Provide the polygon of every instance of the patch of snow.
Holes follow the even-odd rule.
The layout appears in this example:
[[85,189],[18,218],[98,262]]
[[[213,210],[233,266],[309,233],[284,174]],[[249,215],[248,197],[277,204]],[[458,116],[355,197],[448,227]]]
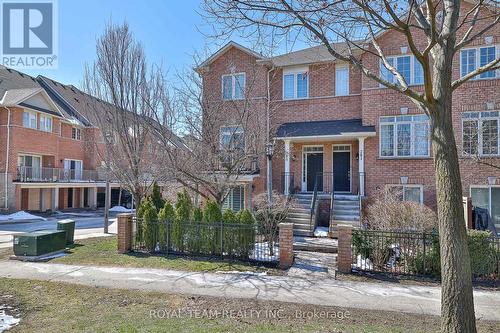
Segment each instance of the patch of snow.
[[0,332],[2,332],[6,331],[19,324],[20,320],[20,318],[15,318],[14,316],[10,315],[6,312],[12,308],[10,306],[2,304],[1,306],[0,304]]
[[356,261],[355,268],[358,268],[364,270],[371,270],[373,269],[373,265],[370,259],[366,258],[366,259],[361,256],[362,255],[357,255],[357,259]]
[[114,206],[110,208],[109,211],[112,212],[128,213],[133,212],[136,210],[134,209],[129,209],[125,207],[121,206]]
[[267,242],[261,242],[259,243],[255,243],[254,246],[254,250],[250,256],[251,259],[254,259],[258,261],[266,261],[264,262],[278,261],[279,259],[279,249],[278,244],[274,243],[273,251],[273,255],[270,255],[269,247],[269,243]]
[[42,217],[31,214],[24,211],[19,211],[8,215],[0,215],[0,221],[14,221],[29,220],[33,220],[37,219],[45,221],[48,219]]
[[314,236],[317,237],[328,237],[329,229],[328,227],[316,227],[314,231]]
[[225,274],[235,274],[244,275],[261,276],[267,276],[267,272],[261,272],[243,271],[217,271],[214,273]]

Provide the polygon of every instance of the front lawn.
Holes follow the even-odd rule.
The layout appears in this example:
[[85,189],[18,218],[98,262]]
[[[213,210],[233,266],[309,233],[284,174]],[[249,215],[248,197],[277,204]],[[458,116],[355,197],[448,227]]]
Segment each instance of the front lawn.
[[[191,332],[318,332],[437,332],[439,328],[439,318],[432,316],[404,314],[389,312],[340,308],[262,301],[174,295],[158,293],[100,288],[62,283],[7,279],[0,279],[0,294],[4,296],[0,300],[18,309],[21,316],[21,323],[11,330],[14,332]],[[479,321],[479,332],[489,332],[500,331],[500,323],[491,323]],[[306,317],[314,313],[330,313],[328,318]],[[265,313],[279,314],[275,318]],[[261,313],[260,317],[256,315],[257,311]]]
[[262,272],[266,271],[272,274],[280,274],[280,270],[261,267],[248,263],[223,261],[215,259],[179,256],[170,255],[168,256],[143,254],[139,253],[119,254],[117,251],[116,237],[103,238],[95,238],[75,241],[75,244],[69,250],[70,255],[51,260],[50,263],[56,263],[82,265],[107,266],[112,266],[142,268],[151,268],[168,269],[188,271],[243,271]]

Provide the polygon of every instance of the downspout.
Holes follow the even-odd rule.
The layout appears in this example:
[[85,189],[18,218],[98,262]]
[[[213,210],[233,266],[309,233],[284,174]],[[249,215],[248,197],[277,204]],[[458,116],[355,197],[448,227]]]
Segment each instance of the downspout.
[[270,97],[271,99],[270,90],[270,73],[275,70],[275,68],[273,64],[271,68],[271,69],[267,71],[267,111],[266,109],[267,117],[267,138],[266,136],[267,142],[270,142]]
[[4,178],[5,184],[5,209],[9,209],[8,202],[8,173],[9,165],[10,145],[10,136],[11,116],[11,111],[8,107],[4,107],[8,112],[7,130],[6,157]]

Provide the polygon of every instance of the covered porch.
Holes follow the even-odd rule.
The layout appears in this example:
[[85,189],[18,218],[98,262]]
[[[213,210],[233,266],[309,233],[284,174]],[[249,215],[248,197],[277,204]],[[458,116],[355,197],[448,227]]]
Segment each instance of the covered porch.
[[365,195],[365,140],[376,135],[374,126],[363,126],[361,119],[341,120],[289,123],[282,124],[278,129],[276,139],[284,141],[284,161],[281,176],[281,189],[284,194],[303,193],[329,193]]

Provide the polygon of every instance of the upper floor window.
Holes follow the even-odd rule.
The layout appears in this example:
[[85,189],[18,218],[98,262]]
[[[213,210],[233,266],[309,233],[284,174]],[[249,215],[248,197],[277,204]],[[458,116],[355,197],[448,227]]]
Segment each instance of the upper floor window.
[[245,146],[244,132],[242,128],[238,126],[229,126],[227,127],[222,127],[220,131],[220,149],[221,153],[220,158],[221,164],[223,168],[232,167],[236,163],[244,156]]
[[465,155],[499,155],[500,147],[500,111],[485,111],[483,112],[467,112],[462,114],[462,133],[463,151]]
[[222,75],[222,92],[224,100],[236,100],[243,99],[245,94],[244,95],[245,89],[245,73],[237,73],[239,74]]
[[29,111],[25,110],[23,114],[23,127],[28,128],[37,129],[37,114],[34,112]]
[[[499,53],[497,46],[488,46],[484,47],[463,49],[460,51],[461,75],[462,77],[472,72],[478,68],[487,64],[495,60],[499,56],[498,53]],[[475,80],[479,78],[483,79],[499,77],[498,71],[494,70],[490,70],[474,77]]]
[[[400,56],[387,57],[387,61],[389,65],[395,67],[398,72],[402,75],[408,85],[418,85],[423,84],[424,79],[423,74],[423,68],[421,64],[414,56],[408,55]],[[398,84],[399,82],[395,75],[390,72],[388,68],[387,69],[381,60],[380,63],[380,74],[381,78],[389,82]]]
[[407,115],[403,116],[380,117],[380,157],[426,157],[430,156],[429,118],[425,115]]
[[74,127],[72,127],[72,139],[77,140],[81,140],[81,129]]
[[40,114],[40,130],[47,132],[52,132],[52,117]]
[[349,70],[347,66],[336,66],[335,71],[335,94],[338,96],[344,96],[349,95]]
[[221,150],[239,150],[243,151],[245,147],[244,132],[242,127],[236,126],[230,126],[226,127],[221,127],[221,142],[220,146]]
[[305,68],[304,70],[288,71],[284,72],[283,77],[283,99],[295,99],[308,98],[308,72]]

